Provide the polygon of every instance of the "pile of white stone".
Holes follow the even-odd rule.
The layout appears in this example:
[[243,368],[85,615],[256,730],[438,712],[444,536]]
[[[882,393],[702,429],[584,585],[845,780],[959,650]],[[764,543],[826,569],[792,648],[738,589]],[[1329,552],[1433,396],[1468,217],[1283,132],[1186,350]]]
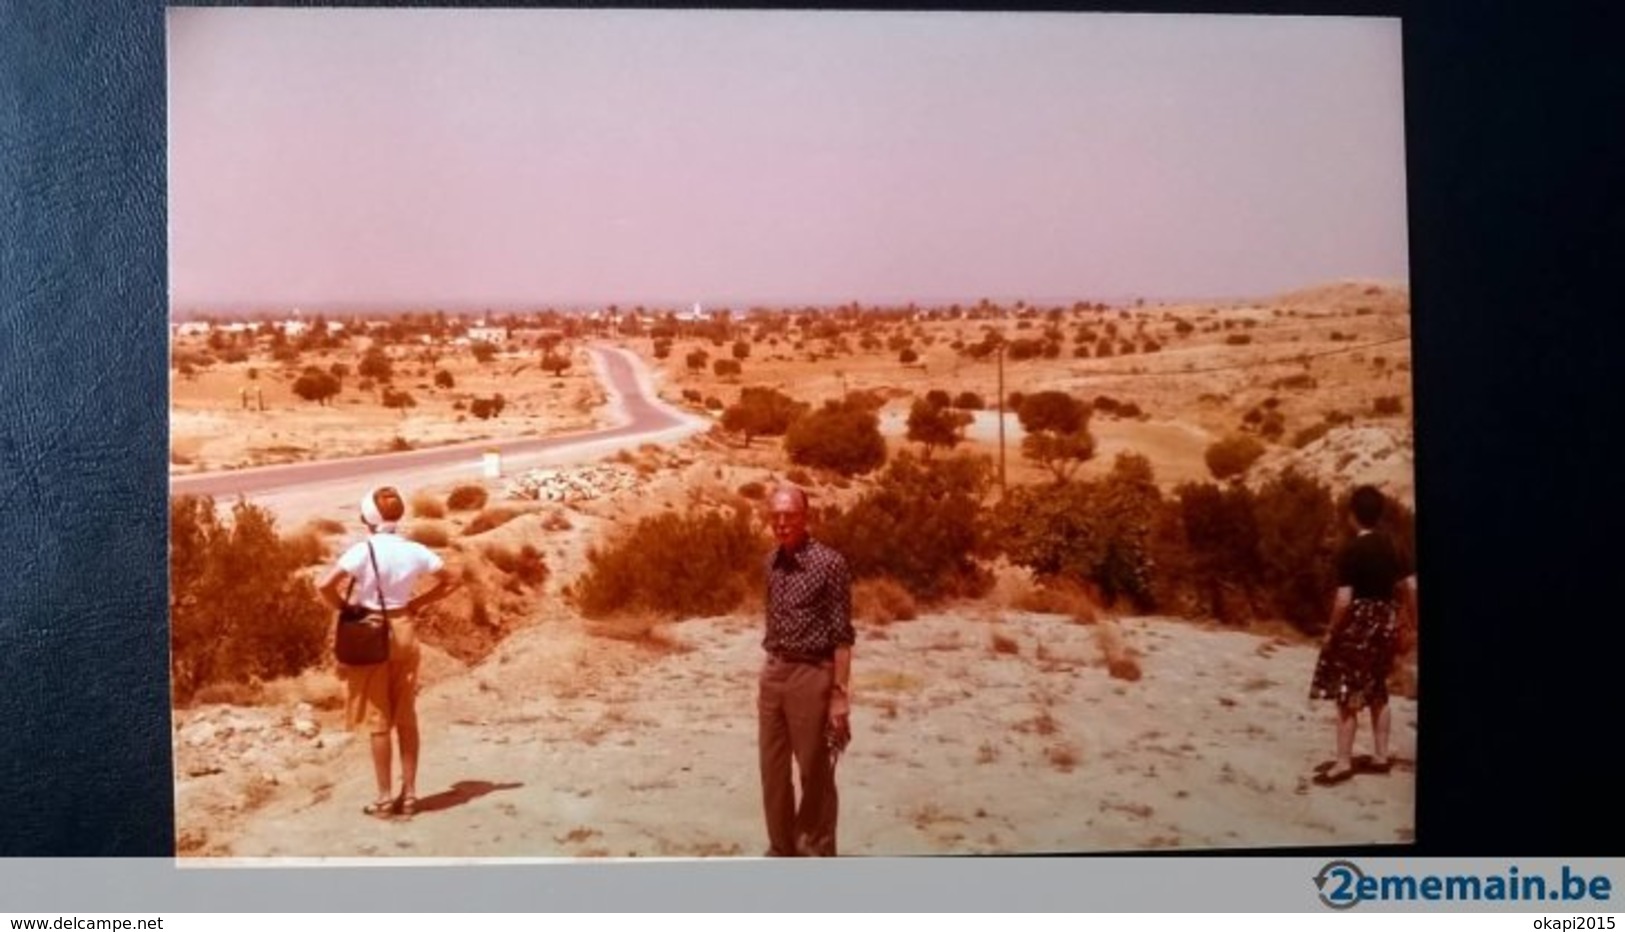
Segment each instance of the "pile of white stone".
[[542,469],[529,471],[514,478],[506,486],[507,498],[559,503],[592,500],[617,492],[633,489],[639,484],[639,475],[633,468],[616,464],[607,464],[570,469]]
[[310,704],[300,702],[290,714],[265,708],[218,706],[183,713],[175,723],[177,767],[182,775],[194,778],[235,771],[247,771],[265,783],[278,784],[286,771],[300,763],[314,761],[321,750],[346,743],[350,735],[342,733],[324,735]]

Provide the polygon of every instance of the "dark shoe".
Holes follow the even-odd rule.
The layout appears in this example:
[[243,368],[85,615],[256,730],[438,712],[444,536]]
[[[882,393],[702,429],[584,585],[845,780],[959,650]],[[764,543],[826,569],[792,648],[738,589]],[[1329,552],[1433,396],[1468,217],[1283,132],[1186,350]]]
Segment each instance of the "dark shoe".
[[1348,781],[1356,774],[1352,767],[1341,771],[1327,770],[1316,775],[1312,780],[1315,785],[1324,786],[1333,786]]

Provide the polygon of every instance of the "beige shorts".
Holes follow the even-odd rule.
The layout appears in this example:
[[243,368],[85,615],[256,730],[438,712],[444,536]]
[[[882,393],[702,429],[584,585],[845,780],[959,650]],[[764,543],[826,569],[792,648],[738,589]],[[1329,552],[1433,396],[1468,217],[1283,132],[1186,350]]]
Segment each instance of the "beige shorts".
[[417,721],[416,704],[421,653],[410,623],[392,620],[390,659],[384,663],[365,666],[338,665],[339,674],[346,687],[345,714],[346,725],[351,732],[364,730],[371,734],[386,734],[394,728],[415,726]]

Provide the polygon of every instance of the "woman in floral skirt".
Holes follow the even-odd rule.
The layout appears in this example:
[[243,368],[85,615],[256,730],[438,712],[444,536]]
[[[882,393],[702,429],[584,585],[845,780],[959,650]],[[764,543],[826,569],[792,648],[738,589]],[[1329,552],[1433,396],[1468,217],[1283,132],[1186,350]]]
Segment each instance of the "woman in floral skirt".
[[1350,508],[1355,535],[1344,547],[1338,559],[1338,585],[1331,620],[1313,676],[1310,698],[1334,701],[1337,709],[1336,758],[1330,768],[1313,779],[1322,786],[1342,783],[1354,775],[1353,747],[1361,709],[1369,710],[1373,739],[1373,753],[1368,769],[1380,773],[1388,772],[1391,723],[1388,702],[1387,680],[1392,669],[1401,622],[1415,626],[1415,577],[1390,538],[1376,529],[1386,503],[1381,491],[1365,485],[1351,493]]

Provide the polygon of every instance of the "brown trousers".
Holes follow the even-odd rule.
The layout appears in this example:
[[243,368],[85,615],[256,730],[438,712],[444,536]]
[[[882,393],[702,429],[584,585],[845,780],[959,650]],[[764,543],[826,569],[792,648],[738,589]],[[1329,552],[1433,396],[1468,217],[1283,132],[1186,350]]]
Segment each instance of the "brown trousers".
[[[770,845],[769,856],[835,856],[838,798],[826,735],[828,706],[833,680],[833,663],[812,664],[784,662],[769,657],[761,672],[758,698],[760,763],[764,810]],[[800,776],[801,798],[798,807],[791,773],[792,757]]]

